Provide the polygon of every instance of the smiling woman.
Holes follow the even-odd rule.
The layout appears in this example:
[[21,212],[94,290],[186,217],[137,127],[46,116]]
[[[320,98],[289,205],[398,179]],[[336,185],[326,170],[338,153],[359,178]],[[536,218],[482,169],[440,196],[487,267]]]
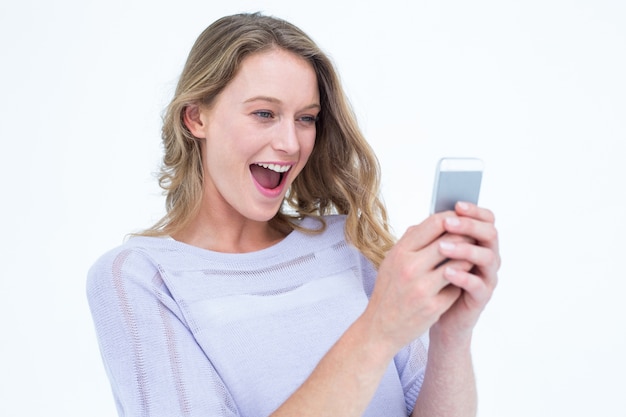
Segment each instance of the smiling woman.
[[[215,224],[237,224],[248,219],[260,222],[270,221],[279,210],[286,193],[292,183],[305,166],[313,149],[316,133],[315,121],[320,108],[316,73],[309,62],[293,53],[275,47],[243,58],[237,74],[210,103],[192,103],[185,107],[183,118],[184,125],[199,143],[202,157],[203,196],[198,212],[186,228],[172,236],[178,240],[211,250],[219,250],[231,238],[221,234],[219,242],[207,238],[214,235]],[[264,222],[259,232],[267,234],[267,238],[257,239],[261,249],[272,242],[277,230]]]
[[[239,101],[221,103],[233,107],[245,125],[277,136],[277,140],[289,140],[289,131],[276,132],[287,127],[281,94],[292,95],[306,87],[311,95],[313,84],[318,97],[312,96],[297,109],[292,109],[294,134],[305,131],[314,132],[315,146],[300,175],[288,175],[292,186],[286,188],[285,202],[301,217],[314,215],[323,223],[323,215],[338,213],[346,215],[346,233],[349,240],[378,266],[394,241],[388,229],[386,210],[378,197],[379,181],[378,163],[369,145],[361,133],[345,97],[334,68],[327,56],[299,29],[285,21],[255,14],[232,16],[218,20],[203,32],[195,42],[182,73],[174,96],[165,115],[162,135],[165,152],[159,183],[167,192],[167,214],[156,225],[140,234],[147,236],[180,236],[202,212],[201,205],[212,205],[204,193],[206,168],[219,164],[219,160],[227,156],[229,152],[212,155],[218,162],[209,164],[202,158],[203,132],[197,131],[198,137],[189,129],[196,111],[208,113],[228,88],[235,95],[231,81],[237,78]],[[284,234],[300,226],[281,209],[270,219],[271,230]],[[265,57],[262,53],[271,52],[293,66],[282,68],[281,62]],[[263,73],[257,74],[245,68],[244,61],[254,65]],[[272,92],[269,85],[275,90],[281,87],[287,91]],[[255,87],[249,91],[240,91],[245,86]],[[237,172],[245,177],[249,172]],[[275,160],[253,162],[271,163]]]
[[89,271],[87,293],[104,361],[120,415],[243,416],[450,416],[474,416],[476,399],[470,352],[471,333],[495,286],[499,264],[498,242],[491,211],[461,202],[453,211],[435,214],[411,229],[395,244],[388,228],[385,209],[378,197],[379,174],[377,161],[356,123],[330,61],[302,31],[285,21],[255,13],[224,17],[207,28],[194,44],[165,117],[162,137],[165,150],[160,182],[167,194],[167,214],[155,226],[102,256]]

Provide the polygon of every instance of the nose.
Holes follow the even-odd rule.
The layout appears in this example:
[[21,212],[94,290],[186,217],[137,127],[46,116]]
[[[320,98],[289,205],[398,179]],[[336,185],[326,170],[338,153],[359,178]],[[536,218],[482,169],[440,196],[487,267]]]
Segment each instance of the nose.
[[274,150],[291,155],[298,153],[300,149],[300,145],[296,123],[294,120],[283,120],[272,141],[272,146]]

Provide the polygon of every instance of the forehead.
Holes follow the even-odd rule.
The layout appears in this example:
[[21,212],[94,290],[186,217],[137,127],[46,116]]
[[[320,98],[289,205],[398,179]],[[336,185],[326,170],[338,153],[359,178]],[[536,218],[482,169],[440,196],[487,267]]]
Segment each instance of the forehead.
[[281,100],[292,99],[298,101],[319,101],[319,94],[316,74],[312,64],[294,53],[276,48],[270,50],[252,54],[244,58],[236,75],[226,87],[224,93],[240,96],[250,96],[263,95]]

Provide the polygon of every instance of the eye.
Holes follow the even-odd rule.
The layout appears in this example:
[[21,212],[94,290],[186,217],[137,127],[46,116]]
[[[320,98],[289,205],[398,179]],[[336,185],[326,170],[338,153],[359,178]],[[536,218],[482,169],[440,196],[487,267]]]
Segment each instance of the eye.
[[268,119],[273,118],[273,113],[269,111],[263,110],[259,110],[261,111],[256,111],[252,114],[254,114],[260,118],[264,119]]
[[296,120],[309,124],[313,124],[317,122],[319,118],[317,117],[319,116],[309,115],[305,115],[300,117]]

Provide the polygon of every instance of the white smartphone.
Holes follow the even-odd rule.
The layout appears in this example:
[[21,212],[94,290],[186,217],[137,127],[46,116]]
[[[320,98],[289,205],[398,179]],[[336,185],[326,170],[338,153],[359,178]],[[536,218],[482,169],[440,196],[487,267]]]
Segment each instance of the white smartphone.
[[430,212],[431,214],[448,210],[454,210],[455,204],[459,201],[465,201],[477,204],[478,201],[484,166],[483,160],[476,158],[443,158],[438,161],[436,172]]

